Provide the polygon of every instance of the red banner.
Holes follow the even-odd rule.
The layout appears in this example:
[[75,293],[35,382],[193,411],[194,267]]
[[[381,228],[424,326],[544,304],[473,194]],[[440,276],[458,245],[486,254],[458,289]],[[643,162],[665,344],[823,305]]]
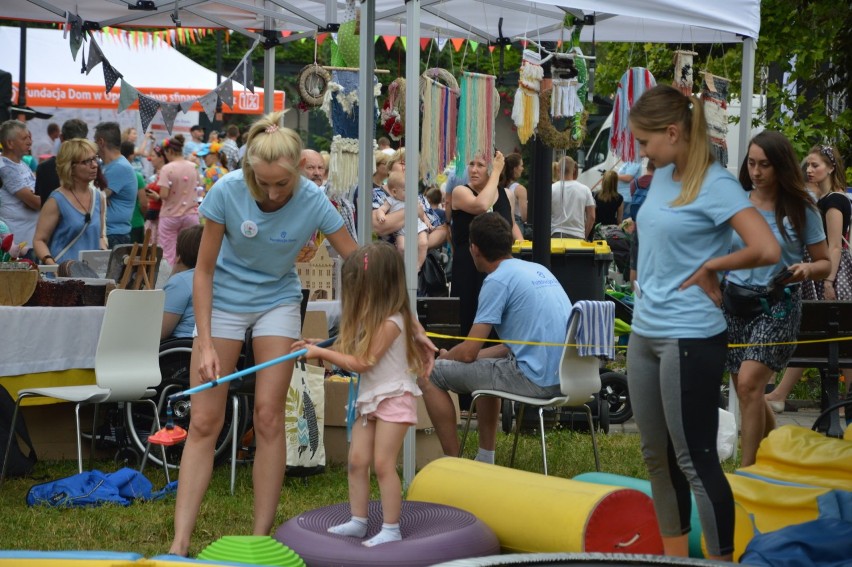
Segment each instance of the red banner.
[[[27,83],[26,105],[34,107],[101,108],[118,108],[120,86],[114,87],[110,93],[105,93],[103,86],[45,84],[41,83]],[[140,93],[167,103],[180,103],[187,100],[197,99],[209,93],[212,89],[198,89],[136,88]],[[264,107],[264,91],[259,88],[253,93],[246,91],[234,91],[234,107],[229,109],[232,113],[247,114],[262,114]],[[283,110],[285,101],[283,92],[275,92],[273,110]],[[13,83],[13,100],[17,100],[18,83]],[[204,111],[197,101],[189,110]],[[134,102],[129,109],[138,109],[138,103]]]

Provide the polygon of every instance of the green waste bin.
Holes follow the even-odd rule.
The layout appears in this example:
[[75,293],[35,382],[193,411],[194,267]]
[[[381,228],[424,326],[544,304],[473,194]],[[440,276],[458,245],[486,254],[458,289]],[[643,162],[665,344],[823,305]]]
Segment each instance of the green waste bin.
[[[606,279],[613,256],[608,243],[603,240],[589,242],[580,239],[555,238],[551,240],[551,271],[561,284],[572,303],[582,300],[604,300]],[[532,261],[532,242],[527,240],[514,242],[513,255],[518,258]]]

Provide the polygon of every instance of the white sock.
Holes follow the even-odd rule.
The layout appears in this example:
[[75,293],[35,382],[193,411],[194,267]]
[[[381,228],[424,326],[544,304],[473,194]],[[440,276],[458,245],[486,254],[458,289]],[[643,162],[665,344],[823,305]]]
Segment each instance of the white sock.
[[368,540],[362,542],[362,545],[368,547],[372,547],[377,545],[395,541],[399,541],[402,539],[399,524],[400,523],[392,524],[382,523],[382,530],[376,535]]
[[349,522],[328,528],[328,532],[339,535],[362,538],[366,535],[368,527],[368,518],[364,517],[358,517],[352,516]]
[[481,448],[479,448],[475,461],[483,462],[489,464],[494,464],[495,460],[495,451],[486,450]]

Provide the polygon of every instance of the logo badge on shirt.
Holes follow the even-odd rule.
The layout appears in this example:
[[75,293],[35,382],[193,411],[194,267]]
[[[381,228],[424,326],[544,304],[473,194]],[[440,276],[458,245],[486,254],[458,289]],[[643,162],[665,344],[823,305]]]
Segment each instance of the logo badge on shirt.
[[255,237],[258,233],[258,227],[256,223],[249,220],[247,220],[242,223],[240,229],[244,237],[251,238]]

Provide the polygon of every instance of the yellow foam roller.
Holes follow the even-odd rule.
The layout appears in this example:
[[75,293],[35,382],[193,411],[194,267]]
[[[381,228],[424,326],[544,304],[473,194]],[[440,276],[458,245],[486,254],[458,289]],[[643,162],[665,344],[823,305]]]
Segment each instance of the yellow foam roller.
[[408,491],[408,499],[443,504],[465,510],[473,514],[495,532],[505,553],[561,552],[592,552],[662,554],[662,542],[651,499],[640,491],[628,488],[582,482],[511,469],[463,459],[443,458],[431,462],[416,475]]

